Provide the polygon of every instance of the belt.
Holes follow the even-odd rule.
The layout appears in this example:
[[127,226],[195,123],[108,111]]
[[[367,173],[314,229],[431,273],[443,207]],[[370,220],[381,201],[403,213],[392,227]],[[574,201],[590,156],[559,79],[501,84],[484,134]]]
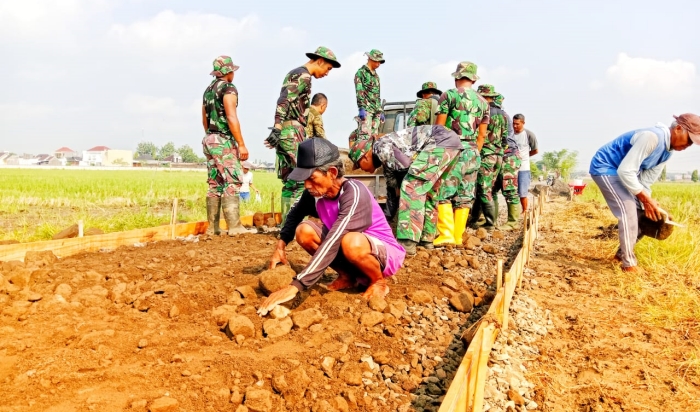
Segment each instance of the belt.
[[288,120],[290,121],[286,121],[281,124],[282,127],[291,126],[303,126],[301,123],[295,120]]

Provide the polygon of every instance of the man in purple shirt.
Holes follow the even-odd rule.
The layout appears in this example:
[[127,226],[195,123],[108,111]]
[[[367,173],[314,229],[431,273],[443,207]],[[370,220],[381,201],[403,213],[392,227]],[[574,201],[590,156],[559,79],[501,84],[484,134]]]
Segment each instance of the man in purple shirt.
[[[280,234],[280,238],[271,259],[270,268],[274,268],[279,263],[287,264],[285,248],[293,239],[312,256],[310,262],[293,280],[291,284],[271,294],[260,306],[258,313],[263,316],[277,305],[291,300],[300,292],[314,285],[321,277],[327,267],[332,267],[340,276],[327,287],[331,290],[339,290],[354,287],[359,284],[369,284],[362,297],[368,299],[374,296],[385,297],[389,290],[385,278],[397,273],[404,261],[406,251],[396,240],[380,206],[363,183],[344,177],[344,166],[337,147],[328,140],[321,138],[312,138],[300,143],[298,151],[297,166],[291,173],[289,178],[296,181],[304,181],[304,190],[296,203],[289,212]],[[321,219],[322,226],[303,219],[309,215]]]

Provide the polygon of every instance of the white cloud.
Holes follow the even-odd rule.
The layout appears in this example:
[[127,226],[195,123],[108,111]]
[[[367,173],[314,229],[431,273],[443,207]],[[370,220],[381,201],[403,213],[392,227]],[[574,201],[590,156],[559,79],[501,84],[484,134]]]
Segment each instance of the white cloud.
[[633,95],[645,95],[655,97],[668,98],[687,97],[693,94],[697,85],[697,72],[696,67],[693,63],[678,59],[670,61],[666,61],[648,58],[631,57],[624,53],[620,53],[615,64],[607,69],[604,80],[594,80],[589,86],[596,91],[611,85],[623,93]]
[[136,94],[131,94],[124,99],[123,106],[126,112],[147,116],[162,116],[169,117],[196,116],[201,113],[201,101],[193,101],[190,105],[186,106],[179,105],[176,100],[168,97],[159,97]]
[[93,13],[106,10],[113,5],[113,0],[54,0],[50,1],[44,0],[5,0],[0,3],[0,31],[6,39],[14,38],[29,39],[56,40],[57,36],[66,35],[75,29],[76,23],[80,22]]

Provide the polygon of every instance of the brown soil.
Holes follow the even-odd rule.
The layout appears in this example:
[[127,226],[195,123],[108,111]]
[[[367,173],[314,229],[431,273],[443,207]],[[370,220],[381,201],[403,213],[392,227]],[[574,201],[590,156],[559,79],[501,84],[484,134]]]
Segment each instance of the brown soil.
[[[276,240],[272,235],[252,234],[232,238],[222,237],[195,243],[169,241],[73,256],[58,260],[42,255],[23,263],[3,263],[0,278],[0,365],[1,411],[64,411],[171,410],[194,411],[235,410],[242,401],[252,410],[287,411],[333,411],[352,410],[435,411],[465,350],[459,338],[465,327],[483,314],[492,299],[494,260],[507,254],[514,234],[508,234],[505,239],[482,241],[495,246],[496,255],[477,250],[419,251],[389,283],[391,289],[386,302],[365,302],[357,291],[329,292],[319,284],[293,303],[294,328],[287,335],[271,338],[263,334],[263,319],[255,313],[265,294],[259,289],[259,274],[265,270]],[[477,306],[471,314],[452,310],[448,299],[458,293],[470,293]],[[294,243],[287,248],[291,267],[299,271],[310,257]],[[230,317],[236,318],[235,333],[229,337],[222,328]],[[288,319],[264,326],[284,335]],[[295,313],[311,309],[307,324],[294,317]],[[362,359],[370,354],[378,365],[373,370]],[[334,277],[329,269],[322,283],[329,283]],[[171,409],[174,398],[178,406]]]

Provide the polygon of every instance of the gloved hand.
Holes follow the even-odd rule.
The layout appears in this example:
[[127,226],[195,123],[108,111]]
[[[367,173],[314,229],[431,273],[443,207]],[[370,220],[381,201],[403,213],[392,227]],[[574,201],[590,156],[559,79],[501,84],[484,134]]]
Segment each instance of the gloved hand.
[[385,116],[383,112],[380,115],[380,121],[383,122],[385,121]]
[[360,108],[358,118],[359,116],[360,120],[364,121],[366,118],[367,113],[366,112],[364,108]]
[[281,139],[281,130],[271,127],[271,131],[268,137],[267,137],[265,141],[269,146],[271,148],[275,148],[278,146]]

